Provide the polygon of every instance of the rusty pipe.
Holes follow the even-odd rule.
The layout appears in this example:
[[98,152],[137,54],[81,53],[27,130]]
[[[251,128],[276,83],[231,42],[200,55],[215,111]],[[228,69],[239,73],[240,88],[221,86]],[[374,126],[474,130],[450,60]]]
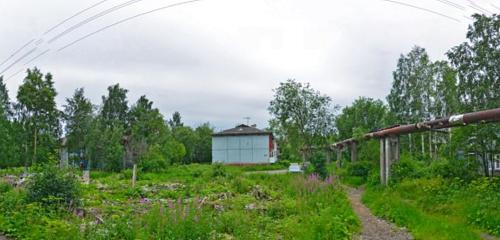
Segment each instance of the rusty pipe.
[[[500,121],[500,108],[462,114],[450,116],[450,117],[421,122],[415,124],[397,125],[372,132],[363,135],[363,139],[380,138],[388,136],[394,136],[426,131],[436,129],[448,128],[475,123],[497,122]],[[356,139],[351,138],[332,144],[332,147],[341,148],[357,141]]]

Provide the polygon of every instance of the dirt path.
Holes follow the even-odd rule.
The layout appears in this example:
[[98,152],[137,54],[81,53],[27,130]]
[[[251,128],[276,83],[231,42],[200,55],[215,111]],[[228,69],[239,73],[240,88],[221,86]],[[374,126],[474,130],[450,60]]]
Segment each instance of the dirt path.
[[362,233],[353,239],[362,240],[412,240],[413,238],[407,231],[398,227],[393,224],[379,218],[373,215],[368,208],[364,206],[361,202],[361,198],[363,191],[362,189],[347,188],[347,192],[352,205],[353,209],[358,216],[361,222],[362,226]]

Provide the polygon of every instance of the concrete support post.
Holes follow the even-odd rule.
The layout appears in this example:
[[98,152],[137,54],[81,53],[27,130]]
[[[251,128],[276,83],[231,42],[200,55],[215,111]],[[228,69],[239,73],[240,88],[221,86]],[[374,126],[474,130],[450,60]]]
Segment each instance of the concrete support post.
[[395,162],[399,162],[400,160],[400,140],[399,136],[397,136],[393,138],[394,140],[393,153],[394,151],[393,160]]
[[384,165],[385,171],[385,176],[384,185],[387,185],[388,181],[389,183],[390,173],[390,167],[392,159],[391,158],[392,153],[391,146],[391,142],[389,137],[385,137],[387,138],[384,138],[385,144],[384,142],[385,148],[385,158],[384,156],[385,161]]
[[385,160],[385,140],[384,138],[380,138],[380,176],[380,180],[382,185],[386,185],[385,179],[386,181]]
[[357,147],[356,142],[352,142],[350,146],[351,150],[350,148],[351,152],[351,162],[356,162],[357,158]]

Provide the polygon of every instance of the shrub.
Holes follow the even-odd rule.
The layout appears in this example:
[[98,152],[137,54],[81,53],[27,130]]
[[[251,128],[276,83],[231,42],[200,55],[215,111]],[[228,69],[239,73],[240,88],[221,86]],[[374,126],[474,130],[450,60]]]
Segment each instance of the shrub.
[[314,168],[314,173],[318,174],[322,179],[325,179],[328,175],[328,171],[326,165],[326,159],[323,153],[319,152],[315,152],[311,159],[311,162]]
[[281,166],[288,168],[290,165],[290,161],[286,160],[282,160],[278,161],[278,164]]
[[420,178],[425,176],[424,165],[424,163],[410,159],[406,158],[402,158],[399,162],[395,163],[391,168],[391,182],[399,182],[405,178],[412,179]]
[[35,169],[37,170],[33,177],[29,181],[26,188],[27,196],[27,200],[30,202],[38,202],[44,205],[61,205],[70,208],[78,204],[80,193],[80,187],[76,175],[71,171],[60,169],[58,167],[51,165],[45,165]]
[[362,177],[365,181],[366,180],[370,171],[373,167],[373,166],[370,162],[364,161],[358,161],[360,162],[355,162],[348,165],[347,168],[347,173],[352,176]]
[[140,165],[139,165],[143,171],[148,172],[159,172],[164,170],[167,168],[168,162],[164,155],[162,154],[161,149],[159,145],[153,145],[149,150],[141,159]]
[[224,165],[219,163],[215,163],[217,164],[213,164],[212,169],[212,177],[216,178],[217,177],[225,177],[227,176],[227,172],[226,169]]
[[469,182],[479,176],[478,171],[479,167],[477,161],[469,161],[466,159],[456,159],[452,161],[448,160],[443,160],[435,161],[430,164],[430,172],[435,176],[440,176],[444,178],[448,178],[451,179],[457,177],[467,182]]

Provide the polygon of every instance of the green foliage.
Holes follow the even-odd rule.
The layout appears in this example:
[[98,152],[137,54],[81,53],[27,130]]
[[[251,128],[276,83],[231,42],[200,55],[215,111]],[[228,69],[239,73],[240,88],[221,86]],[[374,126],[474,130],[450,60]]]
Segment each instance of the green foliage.
[[396,163],[391,166],[391,175],[390,181],[393,182],[399,182],[403,179],[407,178],[409,179],[413,179],[423,177],[427,174],[424,163],[420,161],[413,160],[403,155],[400,161]]
[[340,139],[347,139],[353,137],[360,137],[358,136],[372,130],[384,127],[386,124],[385,120],[387,111],[386,107],[381,100],[374,100],[370,98],[360,97],[353,102],[351,106],[348,106],[342,109],[342,113],[336,118],[336,126],[338,130],[338,135]]
[[374,190],[376,189],[367,191],[363,197],[363,201],[372,211],[376,215],[389,220],[400,226],[404,226],[408,228],[416,239],[440,239],[438,240],[480,239],[479,235],[473,231],[464,223],[457,223],[443,216],[434,215],[430,213],[426,213],[417,207],[394,194],[389,190]]
[[311,160],[311,162],[314,168],[314,173],[318,174],[322,179],[326,179],[326,178],[328,175],[329,174],[326,166],[326,159],[325,155],[321,152],[315,152],[312,157]]
[[80,190],[79,184],[75,175],[71,171],[62,170],[57,167],[50,165],[43,165],[37,169],[36,173],[30,178],[26,188],[27,196],[27,200],[30,202],[36,202],[44,204],[42,205],[59,206],[63,206],[69,208],[75,207],[79,204]]
[[149,151],[143,156],[142,157],[139,165],[142,170],[146,172],[160,172],[166,169],[168,164],[167,160],[163,154],[160,146],[159,145],[155,145],[151,147],[150,147]]
[[52,80],[52,76],[49,72],[45,76],[36,68],[27,70],[27,75],[22,84],[18,89],[17,98],[18,102],[16,106],[16,117],[23,127],[24,131],[23,135],[27,149],[27,158],[31,159],[31,164],[35,163],[39,160],[46,163],[51,158],[57,155],[57,147],[60,130],[60,126],[59,121],[60,113],[57,109],[55,98],[57,94]]
[[293,152],[287,154],[287,158],[295,157],[299,156],[298,151],[304,146],[310,146],[314,144],[325,144],[327,139],[334,131],[334,113],[338,106],[332,106],[331,98],[313,89],[308,83],[304,84],[291,79],[284,82],[280,83],[280,86],[274,90],[275,94],[273,99],[270,103],[268,109],[273,118],[270,122],[271,128],[278,138],[280,146],[284,146],[291,145],[288,149]]
[[68,151],[74,153],[80,153],[79,158],[84,158],[84,156],[87,152],[87,146],[90,139],[89,138],[92,125],[93,115],[93,106],[89,99],[85,98],[83,87],[75,90],[73,97],[65,99],[67,103],[64,107],[64,112],[63,116],[65,121],[66,136],[67,140],[66,146]]
[[468,182],[479,177],[479,173],[478,172],[479,166],[478,162],[474,160],[472,161],[465,159],[456,159],[452,160],[442,159],[437,161],[433,161],[429,166],[430,172],[433,176],[440,176],[444,178],[452,179],[455,178],[459,178],[467,182]]
[[215,178],[220,177],[226,177],[228,173],[227,174],[226,168],[223,164],[217,163],[216,163],[212,165],[212,171],[211,176]]
[[85,216],[81,219],[66,211],[59,211],[44,207],[38,203],[26,203],[23,190],[9,189],[6,194],[0,194],[0,232],[14,238],[27,239],[44,239],[49,236],[53,239],[69,238],[74,239],[314,239],[349,239],[359,228],[359,223],[345,194],[340,187],[333,182],[331,178],[324,181],[314,175],[306,178],[301,175],[290,174],[278,175],[256,174],[245,174],[241,168],[230,166],[224,167],[224,174],[213,177],[212,173],[214,166],[193,164],[187,165],[172,166],[162,173],[142,173],[135,188],[130,188],[130,177],[122,177],[127,171],[121,174],[95,171],[91,172],[92,184],[83,186],[82,205],[79,209],[83,209]]

